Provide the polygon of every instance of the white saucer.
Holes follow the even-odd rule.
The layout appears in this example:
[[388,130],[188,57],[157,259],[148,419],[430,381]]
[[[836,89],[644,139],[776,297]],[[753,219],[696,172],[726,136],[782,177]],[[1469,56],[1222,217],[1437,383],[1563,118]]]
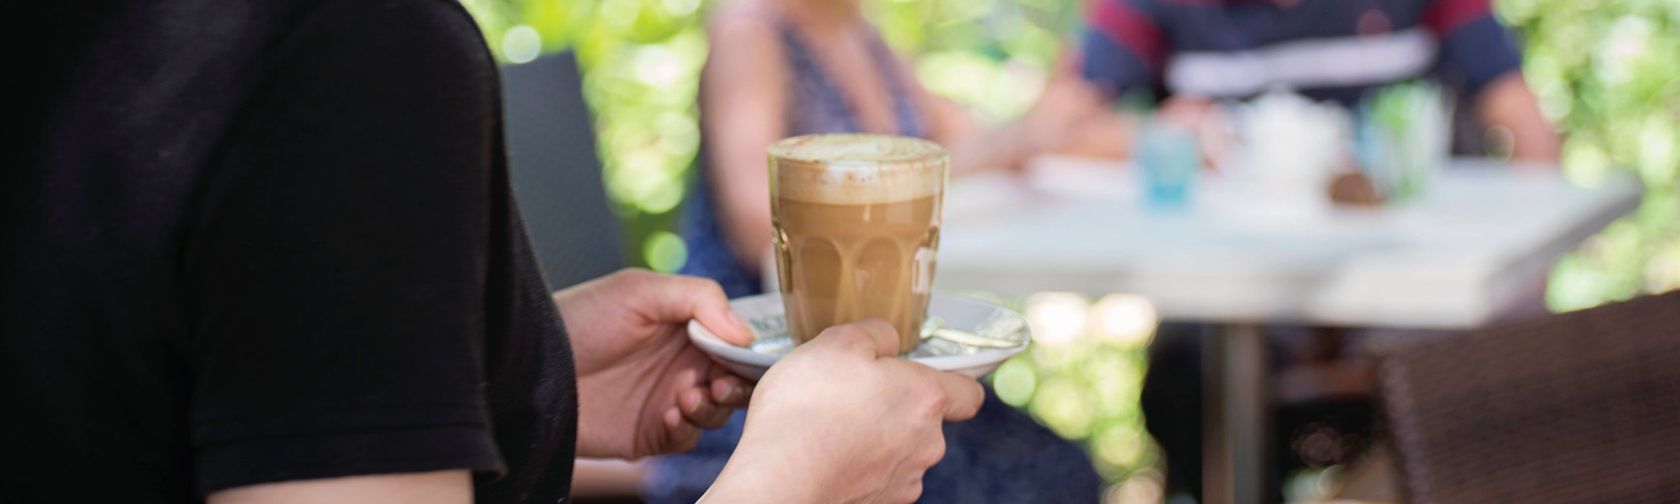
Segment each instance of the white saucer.
[[[993,371],[1005,360],[1027,348],[1031,340],[1030,329],[1022,315],[1013,310],[987,301],[958,295],[936,292],[931,297],[928,320],[923,326],[923,342],[906,358],[943,371],[950,371],[977,378]],[[731,301],[732,308],[753,330],[757,339],[749,348],[739,347],[723,341],[692,319],[688,325],[689,340],[722,365],[743,376],[756,380],[783,355],[792,350],[792,342],[787,333],[781,295],[772,293],[740,298]]]

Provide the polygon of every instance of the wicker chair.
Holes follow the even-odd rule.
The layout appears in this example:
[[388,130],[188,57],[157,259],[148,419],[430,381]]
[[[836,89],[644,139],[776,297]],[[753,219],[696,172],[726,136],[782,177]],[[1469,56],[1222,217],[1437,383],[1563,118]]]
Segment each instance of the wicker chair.
[[1405,496],[1414,503],[1680,503],[1680,291],[1460,336],[1388,345],[1382,352],[1379,379],[1393,443],[1398,452]]

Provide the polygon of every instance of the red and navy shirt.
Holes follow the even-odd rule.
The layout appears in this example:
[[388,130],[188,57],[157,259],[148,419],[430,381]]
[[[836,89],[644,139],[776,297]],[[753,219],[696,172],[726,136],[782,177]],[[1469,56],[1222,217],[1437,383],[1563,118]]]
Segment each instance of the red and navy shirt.
[[1136,88],[1157,89],[1166,93],[1221,98],[1244,98],[1281,86],[1314,98],[1353,104],[1370,88],[1431,74],[1468,99],[1493,80],[1520,68],[1521,57],[1508,32],[1492,17],[1488,0],[1092,0],[1087,15],[1088,31],[1084,44],[1083,74],[1114,97]]

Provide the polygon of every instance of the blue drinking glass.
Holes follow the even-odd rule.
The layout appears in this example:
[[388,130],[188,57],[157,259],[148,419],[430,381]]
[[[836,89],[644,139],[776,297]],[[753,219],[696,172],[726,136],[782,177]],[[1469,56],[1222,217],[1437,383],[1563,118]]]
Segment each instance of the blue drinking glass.
[[1138,135],[1135,159],[1137,171],[1141,174],[1144,190],[1144,201],[1147,208],[1159,210],[1178,210],[1188,206],[1191,186],[1197,173],[1200,157],[1195,135],[1188,129],[1155,121],[1147,121]]

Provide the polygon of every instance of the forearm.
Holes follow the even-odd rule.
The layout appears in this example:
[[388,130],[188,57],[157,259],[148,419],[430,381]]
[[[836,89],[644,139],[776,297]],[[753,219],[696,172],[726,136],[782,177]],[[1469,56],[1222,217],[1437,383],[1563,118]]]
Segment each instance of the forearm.
[[1527,84],[1520,71],[1513,71],[1487,85],[1479,94],[1475,107],[1476,118],[1488,128],[1501,132],[1509,143],[1511,160],[1538,163],[1551,164],[1558,162],[1561,145],[1561,138],[1543,116],[1536,98]]
[[[720,217],[725,221],[720,223],[732,254],[739,264],[748,271],[762,275],[763,259],[771,248],[773,223],[768,205],[764,203],[764,197],[750,199],[751,203],[741,202],[728,209],[722,210]],[[767,186],[759,194],[769,194]]]
[[1042,154],[1057,154],[1090,158],[1121,159],[1129,156],[1131,140],[1136,128],[1129,119],[1122,115],[1102,113],[1076,121],[1077,125],[1060,134],[1033,130],[1031,126],[1024,123],[1015,123],[976,134],[950,145],[952,174],[958,175],[994,168],[1021,168],[1033,157]]
[[1006,125],[970,134],[947,144],[952,156],[951,165],[953,173],[960,174],[987,168],[1020,168],[1034,156],[1046,153],[1055,153],[1079,156],[1118,159],[1129,154],[1130,138],[1135,128],[1131,120],[1123,115],[1105,112],[1108,107],[1099,94],[1080,82],[1067,81],[1053,84],[1032,110],[1018,120]]
[[948,142],[946,146],[950,153],[950,170],[952,175],[961,175],[989,169],[1002,168],[1011,169],[1020,167],[1041,148],[1030,139],[1031,134],[1023,125],[1016,123],[988,129]]
[[1124,159],[1130,156],[1132,139],[1136,131],[1136,125],[1130,117],[1116,113],[1100,113],[1082,121],[1063,138],[1048,147],[1047,151],[1056,154],[1088,158],[1115,159]]
[[793,504],[822,502],[820,487],[821,474],[802,474],[794,463],[779,463],[754,454],[750,448],[738,448],[712,486],[696,504],[769,503],[788,503]]
[[739,471],[725,470],[696,504],[792,502],[770,485],[766,478],[751,473],[743,474]]
[[702,135],[706,139],[707,161],[703,171],[722,232],[737,263],[754,273],[761,269],[760,258],[769,245],[771,233],[771,219],[767,196],[769,191],[765,157],[767,146],[789,135],[786,120],[789,104],[786,83],[790,77],[777,29],[764,22],[765,16],[755,8],[742,3],[714,12],[708,28],[712,49],[702,74],[701,109],[710,112],[702,114]]
[[604,459],[577,459],[574,464],[571,493],[574,498],[622,498],[635,496],[648,472],[646,463]]
[[206,500],[211,504],[365,503],[472,503],[472,489],[468,470],[450,470],[433,472],[372,475],[322,479],[289,481],[232,488],[211,494]]

